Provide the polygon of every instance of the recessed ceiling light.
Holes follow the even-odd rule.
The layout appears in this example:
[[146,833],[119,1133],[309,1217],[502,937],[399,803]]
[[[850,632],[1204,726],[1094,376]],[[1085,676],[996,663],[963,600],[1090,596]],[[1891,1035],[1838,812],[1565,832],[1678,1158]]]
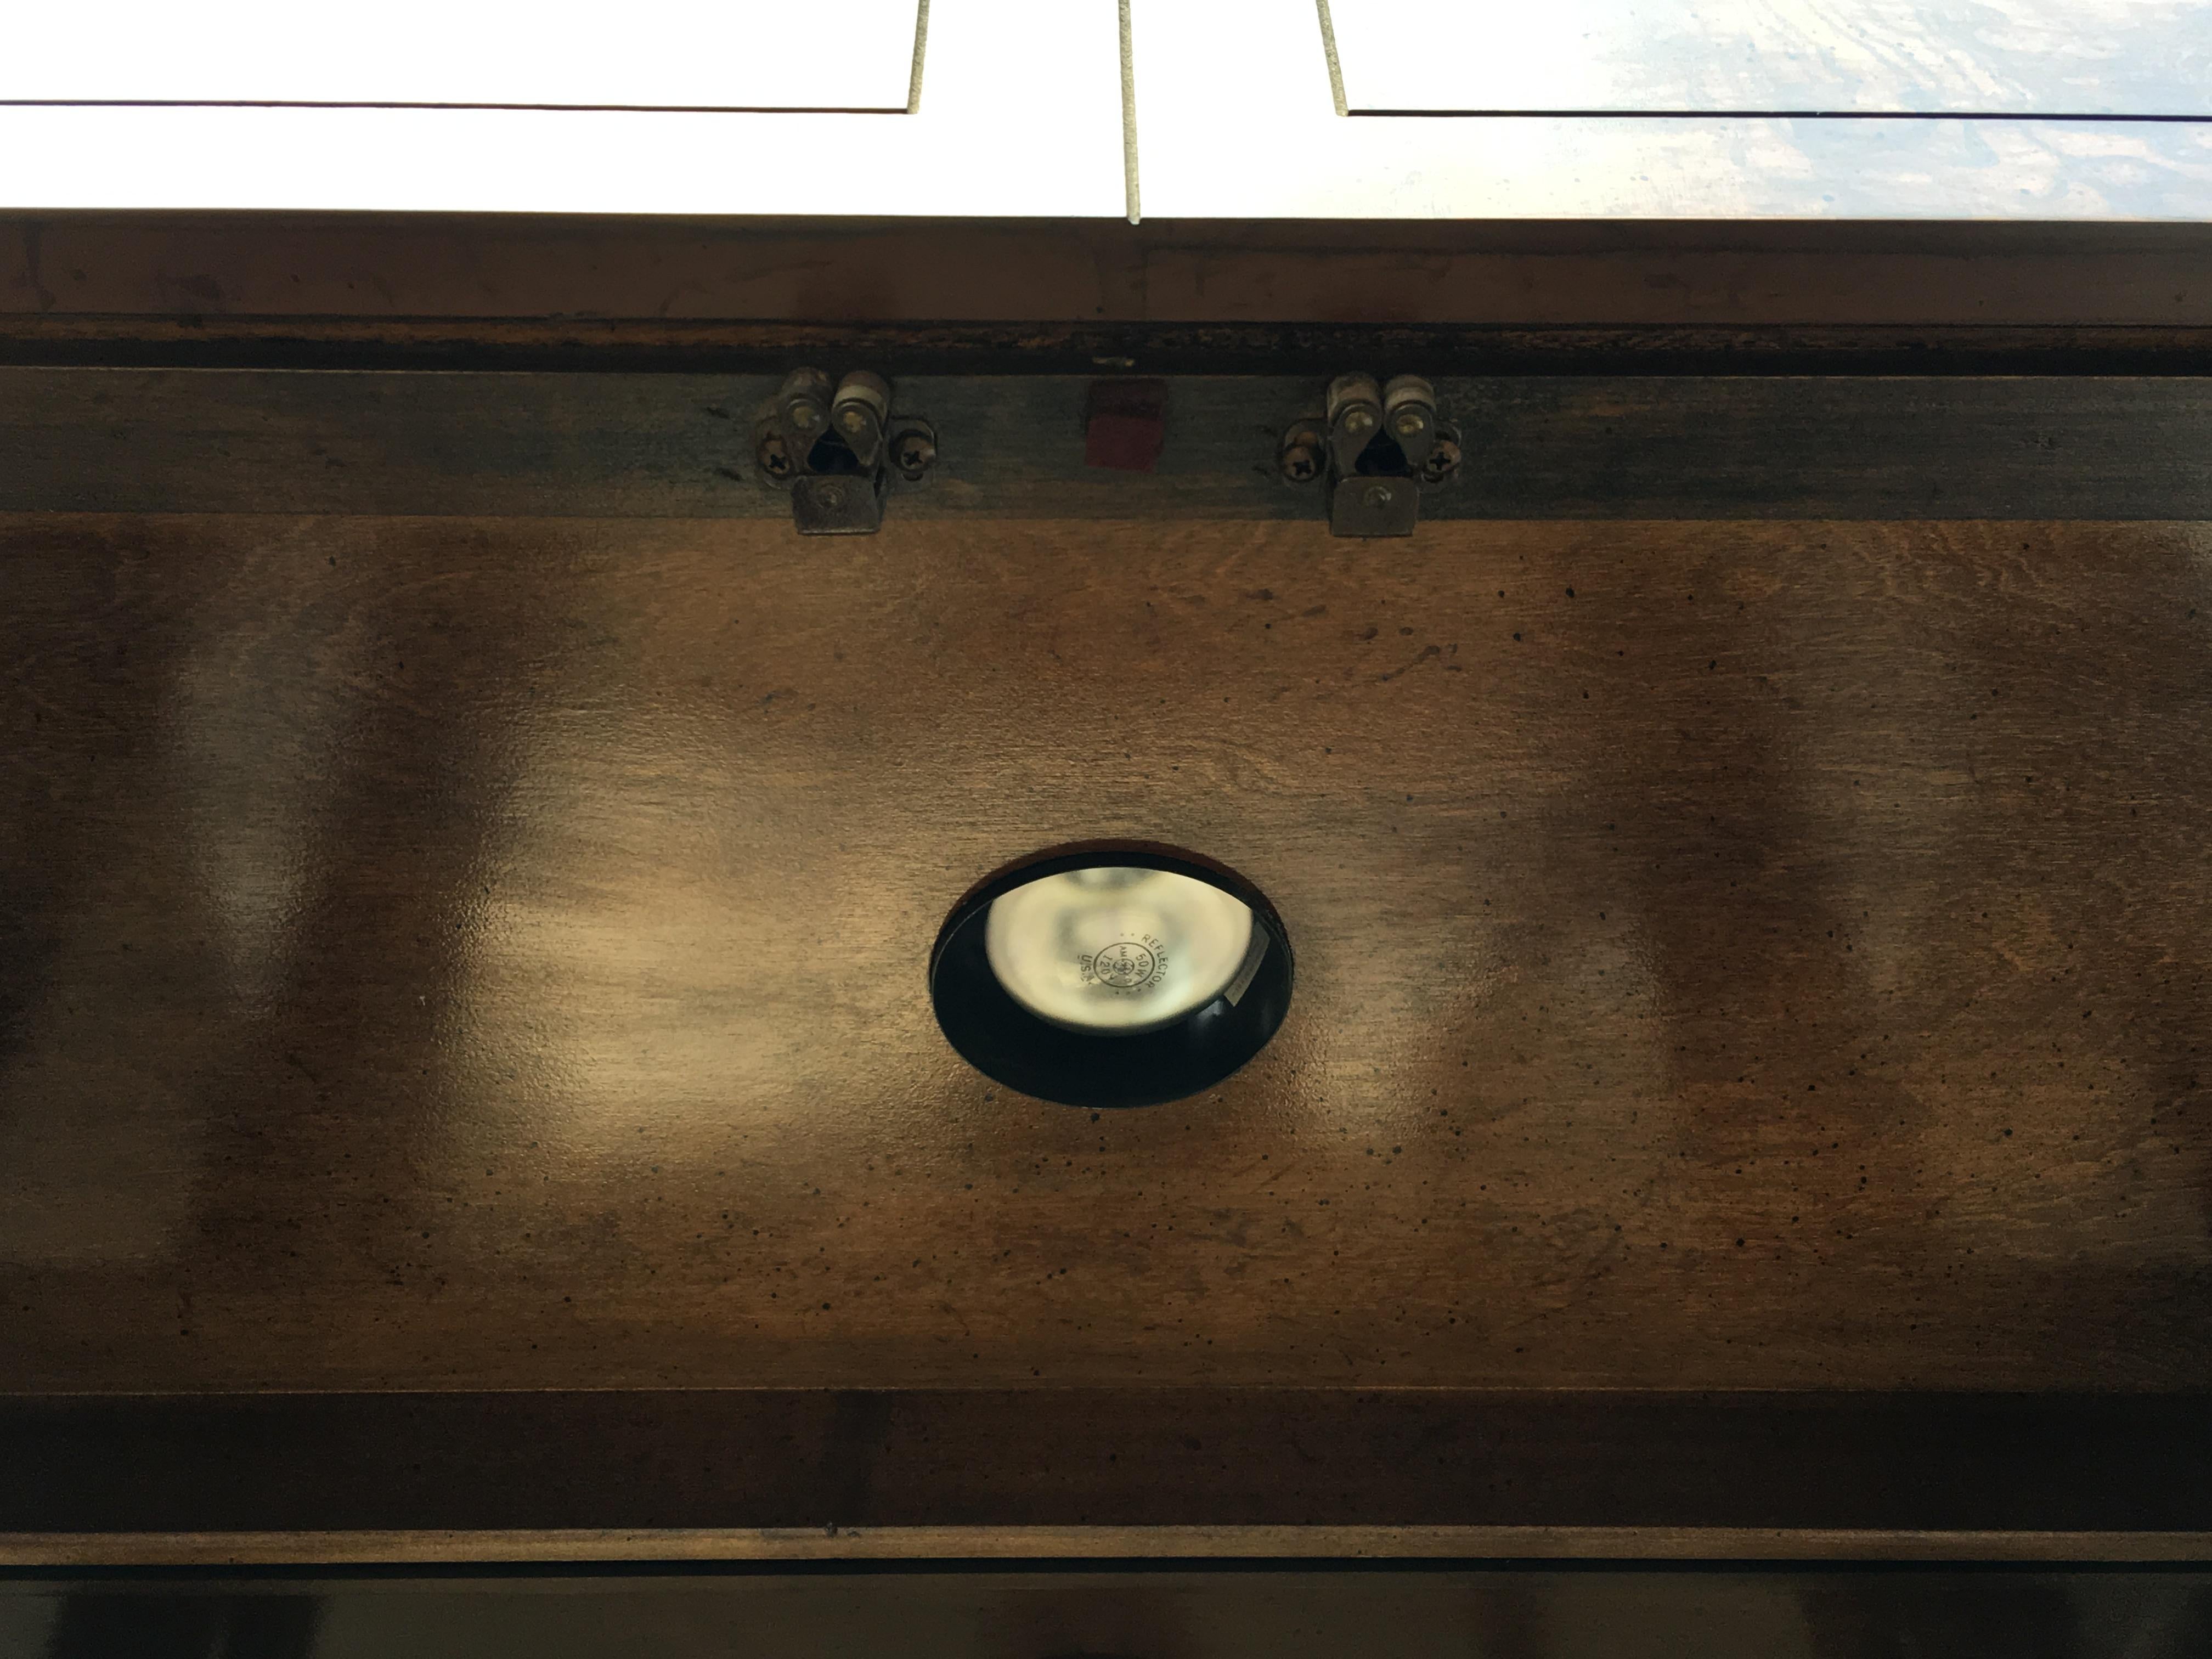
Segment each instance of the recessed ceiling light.
[[931,989],[939,1022],[957,1051],[987,1075],[1023,1092],[1064,1103],[1096,1107],[1154,1104],[1195,1094],[1234,1073],[1270,1040],[1287,1010],[1293,972],[1288,939],[1271,904],[1242,877],[1195,855],[1146,846],[1108,844],[1038,854],[992,876],[963,900],[943,927],[931,963]]

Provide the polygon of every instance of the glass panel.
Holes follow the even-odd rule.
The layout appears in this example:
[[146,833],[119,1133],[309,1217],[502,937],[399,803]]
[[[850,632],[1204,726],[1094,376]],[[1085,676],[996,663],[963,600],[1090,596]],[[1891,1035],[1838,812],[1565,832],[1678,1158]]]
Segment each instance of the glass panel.
[[166,0],[93,0],[88,3],[13,8],[0,68],[0,101],[428,105],[730,109],[905,110],[908,99],[920,0],[841,0],[833,10],[785,0],[629,0],[618,7],[568,0],[385,0],[371,13],[300,4],[298,0],[221,0],[183,8]]
[[1392,0],[1330,0],[1346,104],[1352,112],[1957,114],[2212,117],[2212,0],[1553,0],[1533,7],[1511,0],[1443,0],[1414,9]]

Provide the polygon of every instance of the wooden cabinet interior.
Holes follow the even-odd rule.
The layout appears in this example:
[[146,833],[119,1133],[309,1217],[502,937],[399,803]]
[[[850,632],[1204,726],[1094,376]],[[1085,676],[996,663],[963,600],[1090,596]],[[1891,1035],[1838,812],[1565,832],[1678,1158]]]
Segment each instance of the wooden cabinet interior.
[[[2204,963],[2212,401],[2196,231],[1595,234],[1416,227],[669,227],[61,220],[16,227],[0,341],[0,1559],[19,1569],[1073,1557],[2200,1562],[2212,1548]],[[1280,905],[1300,953],[1291,1019],[1249,1068],[1191,1103],[1099,1117],[1016,1098],[962,1066],[928,1014],[927,946],[959,893],[1009,857],[1093,836],[1169,841],[1230,861]],[[747,403],[793,363],[851,359],[926,401],[943,454],[873,538],[807,541],[745,466]],[[1269,466],[1277,432],[1339,366],[1431,373],[1470,459],[1408,542],[1340,542]],[[1150,474],[1086,466],[1082,412],[1096,379],[1162,379],[1166,439]],[[1398,322],[1336,322],[1382,284],[1405,301]],[[374,316],[342,301],[360,270],[392,281]]]

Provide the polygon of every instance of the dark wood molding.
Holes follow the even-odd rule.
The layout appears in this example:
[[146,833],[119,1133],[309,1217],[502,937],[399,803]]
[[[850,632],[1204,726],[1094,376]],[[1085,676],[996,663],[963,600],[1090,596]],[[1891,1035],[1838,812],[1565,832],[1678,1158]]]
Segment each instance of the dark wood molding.
[[641,1567],[772,1568],[779,1564],[863,1570],[886,1564],[921,1564],[970,1571],[1012,1564],[1087,1563],[1123,1572],[1167,1561],[1222,1571],[1258,1564],[1428,1567],[1448,1564],[1771,1566],[1789,1562],[1824,1568],[2063,1565],[2172,1567],[2212,1564],[2212,1532],[1592,1527],[1167,1524],[1136,1526],[978,1526],[603,1528],[333,1529],[191,1532],[0,1532],[0,1574],[131,1572],[422,1567],[449,1572],[460,1566],[626,1570]]
[[2212,1395],[1735,1394],[1177,1388],[935,1390],[739,1390],[9,1397],[0,1400],[0,1534],[163,1534],[665,1529],[1304,1528],[1625,1528],[1657,1535],[1710,1528],[1734,1534],[2212,1534]]
[[1634,222],[1599,222],[1016,220],[712,220],[380,215],[19,213],[0,217],[0,312],[40,317],[307,318],[902,323],[1010,322],[1467,324],[1519,326],[2212,326],[2212,226],[2184,224]]
[[129,368],[447,371],[763,374],[820,360],[889,362],[905,373],[941,375],[1334,375],[1347,363],[1419,363],[1431,375],[1995,375],[2200,376],[2212,372],[2212,326],[1941,324],[1545,325],[1488,322],[765,322],[601,318],[96,314],[0,311],[0,365]]
[[[1462,428],[1468,461],[1449,488],[1425,491],[1424,519],[2190,520],[2212,517],[2212,377],[2172,374],[1541,374],[1459,376],[1435,375],[1443,415]],[[773,374],[363,372],[22,367],[0,369],[0,511],[790,519],[789,495],[759,478],[750,454],[752,414],[777,383]],[[876,366],[896,379],[895,407],[935,424],[939,462],[924,483],[894,490],[890,519],[1322,520],[1321,491],[1285,484],[1275,471],[1276,434],[1322,402],[1324,358],[1306,375],[1191,374],[1168,379],[1164,453],[1149,473],[1087,465],[1082,413],[1096,375],[913,374],[893,355],[823,359],[831,368]],[[1433,368],[1411,355],[1384,368]]]

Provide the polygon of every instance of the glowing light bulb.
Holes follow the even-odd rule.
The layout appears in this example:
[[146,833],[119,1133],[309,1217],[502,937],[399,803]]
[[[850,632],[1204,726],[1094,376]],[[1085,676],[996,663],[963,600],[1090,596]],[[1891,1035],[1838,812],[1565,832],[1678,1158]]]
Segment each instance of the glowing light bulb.
[[1289,934],[1271,903],[1243,877],[1208,860],[1151,846],[1048,851],[987,879],[955,906],[930,953],[929,992],[939,1024],[954,1049],[986,1077],[1038,1099],[1089,1108],[1134,1107],[1194,1097],[1230,1077],[1267,1045],[1286,1017],[1294,975]]
[[1229,993],[1233,1002],[1256,968],[1267,943],[1247,904],[1222,889],[1172,871],[1103,865],[1045,877],[1006,891],[992,902],[986,925],[985,950],[990,969],[1006,991],[1027,1011],[1054,1024],[1078,1030],[1133,1035],[1170,1024]]

